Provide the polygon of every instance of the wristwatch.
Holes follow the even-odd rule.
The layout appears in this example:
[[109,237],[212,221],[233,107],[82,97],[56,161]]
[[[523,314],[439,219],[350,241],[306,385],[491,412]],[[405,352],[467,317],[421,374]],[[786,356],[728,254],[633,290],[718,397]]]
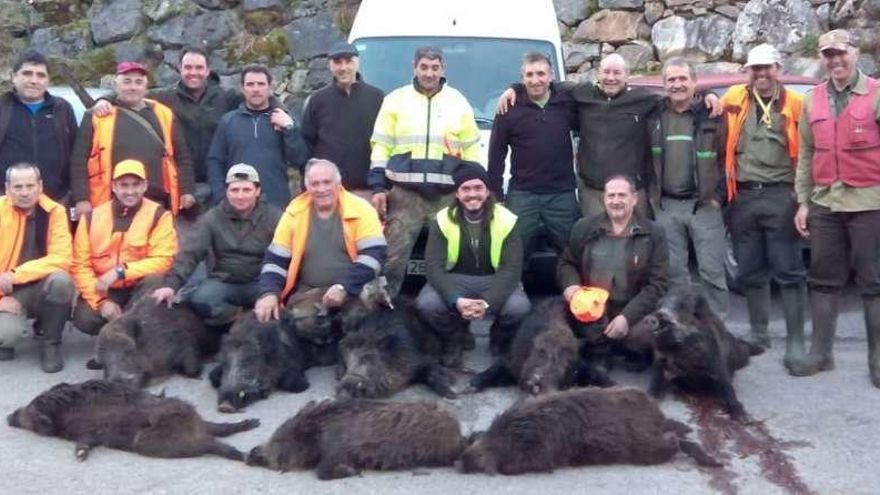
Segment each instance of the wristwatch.
[[124,280],[125,278],[125,271],[124,267],[120,265],[115,268],[115,272],[117,276],[117,280]]

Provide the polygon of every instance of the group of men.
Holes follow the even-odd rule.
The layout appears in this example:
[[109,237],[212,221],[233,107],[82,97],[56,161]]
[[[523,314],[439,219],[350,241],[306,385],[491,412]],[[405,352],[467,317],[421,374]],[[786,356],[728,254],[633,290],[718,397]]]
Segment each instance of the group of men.
[[[477,163],[479,134],[468,99],[446,83],[443,51],[429,46],[416,50],[413,81],[385,95],[359,78],[357,48],[345,43],[332,48],[328,63],[335,82],[309,97],[299,126],[271,95],[271,74],[264,66],[245,66],[241,77],[243,96],[219,89],[205,53],[197,48],[182,51],[179,85],[147,95],[147,68],[133,61],[117,66],[116,93],[87,113],[77,135],[67,104],[45,92],[49,64],[32,52],[15,66],[14,89],[0,103],[0,164],[6,171],[6,196],[0,199],[4,236],[0,246],[0,359],[10,359],[29,316],[41,341],[44,371],[57,371],[62,366],[57,348],[75,288],[80,294],[73,313],[75,327],[92,334],[143,294],[171,305],[200,262],[209,259],[208,275],[185,300],[210,323],[221,326],[252,306],[259,320],[275,319],[290,293],[322,286],[326,307],[341,307],[370,281],[384,274],[390,296],[399,292],[416,238],[427,225],[426,283],[415,304],[428,323],[445,338],[444,363],[454,366],[471,344],[468,322],[493,317],[490,346],[500,352],[531,306],[519,280],[541,224],[559,253],[558,281],[564,297],[574,306],[586,289],[603,291],[601,318],[572,314],[576,332],[595,351],[627,337],[630,326],[657,309],[666,293],[689,287],[688,246],[695,250],[701,286],[714,310],[724,315],[728,304],[724,266],[726,230],[731,235],[748,306],[752,341],[769,347],[770,279],[779,283],[787,333],[784,366],[800,377],[833,368],[832,345],[840,291],[854,269],[864,302],[872,383],[880,388],[880,158],[879,84],[856,69],[858,50],[848,32],[836,29],[819,37],[819,51],[830,78],[805,97],[779,83],[781,59],[774,47],[760,44],[748,53],[749,84],[733,86],[723,97],[696,94],[696,73],[689,61],[673,57],[663,65],[665,96],[628,84],[625,59],[613,53],[601,61],[598,83],[554,83],[552,61],[542,53],[524,54],[521,81],[504,94],[493,129],[487,168]],[[201,216],[195,236],[178,250],[174,216],[201,205],[217,204]],[[294,198],[287,181],[288,167],[301,167],[306,191]],[[809,279],[814,338],[808,354],[803,337]],[[810,237],[812,254],[808,279],[801,255],[802,237]],[[64,201],[74,204],[78,226],[71,240]],[[502,184],[508,150],[512,153],[508,190]],[[576,155],[572,155],[572,131],[580,136]],[[71,200],[63,180],[69,170]]]

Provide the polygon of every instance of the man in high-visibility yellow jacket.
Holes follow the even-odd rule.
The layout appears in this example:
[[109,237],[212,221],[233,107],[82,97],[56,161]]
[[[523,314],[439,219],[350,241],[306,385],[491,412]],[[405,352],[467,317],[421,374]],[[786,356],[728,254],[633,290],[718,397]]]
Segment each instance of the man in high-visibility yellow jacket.
[[477,161],[479,134],[471,106],[462,94],[446,84],[442,50],[432,47],[423,47],[416,50],[414,61],[414,78],[411,84],[398,88],[385,97],[377,119],[372,137],[371,167],[368,183],[373,192],[372,203],[382,217],[387,218],[386,233],[389,249],[385,273],[388,280],[387,292],[396,297],[403,281],[407,261],[421,229],[438,210],[447,203],[453,188],[452,174],[462,160]]
[[523,262],[523,249],[521,237],[518,232],[516,215],[495,202],[488,189],[489,175],[481,165],[474,163],[463,165],[456,170],[453,180],[457,187],[453,204],[437,212],[429,225],[429,236],[425,254],[427,283],[419,294],[416,304],[418,310],[433,329],[443,343],[441,358],[446,366],[456,366],[460,363],[463,344],[469,337],[468,327],[470,321],[488,318],[495,319],[490,331],[490,347],[494,353],[503,352],[520,321],[529,313],[531,306],[520,282]]

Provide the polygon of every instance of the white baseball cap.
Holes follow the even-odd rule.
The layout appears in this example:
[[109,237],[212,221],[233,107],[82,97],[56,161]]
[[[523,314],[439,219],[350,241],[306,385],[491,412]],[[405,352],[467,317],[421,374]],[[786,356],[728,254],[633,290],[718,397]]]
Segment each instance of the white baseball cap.
[[771,45],[766,43],[755,46],[748,52],[747,61],[744,67],[748,67],[756,65],[767,65],[780,64],[780,55],[777,49]]

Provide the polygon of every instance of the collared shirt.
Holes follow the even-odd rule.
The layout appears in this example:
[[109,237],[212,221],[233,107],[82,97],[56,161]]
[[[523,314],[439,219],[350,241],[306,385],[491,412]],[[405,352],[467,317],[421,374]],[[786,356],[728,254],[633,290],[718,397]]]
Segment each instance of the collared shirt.
[[736,148],[736,162],[737,166],[736,175],[738,181],[767,182],[793,182],[795,173],[788,152],[788,140],[786,135],[784,118],[779,110],[778,97],[774,97],[769,104],[771,110],[770,119],[771,123],[768,127],[762,119],[763,113],[758,103],[750,104],[739,141]]
[[[838,180],[826,187],[813,184],[812,163],[814,144],[812,130],[810,126],[810,115],[812,104],[812,91],[806,95],[799,125],[800,148],[795,186],[798,202],[804,204],[810,201],[836,211],[845,211],[854,212],[880,209],[880,186],[862,187],[851,187]],[[829,98],[836,116],[841,110],[836,109],[838,102],[848,102],[851,94],[867,94],[868,90],[866,77],[858,71],[852,82],[839,92],[833,87],[833,83],[829,82]],[[880,123],[880,90],[874,103],[876,121]]]

